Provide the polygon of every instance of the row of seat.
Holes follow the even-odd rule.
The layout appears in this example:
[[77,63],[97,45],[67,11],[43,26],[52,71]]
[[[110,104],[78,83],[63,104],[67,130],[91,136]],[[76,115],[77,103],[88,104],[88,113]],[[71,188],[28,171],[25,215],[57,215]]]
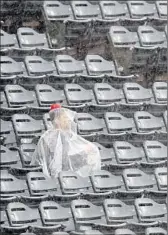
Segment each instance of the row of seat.
[[[140,165],[143,169],[153,171],[153,169],[160,165],[165,165],[167,158],[167,146],[166,146],[160,142],[150,140],[142,142],[139,146],[135,146],[129,142],[123,141],[114,141],[110,147],[106,147],[96,142],[93,143],[98,147],[100,152],[101,158],[102,167],[105,168],[110,169],[114,172],[121,170],[125,167],[130,167]],[[36,147],[36,144],[22,144],[17,148],[9,148],[0,144],[1,150],[1,154],[0,169],[10,169],[10,168],[18,170],[25,172],[31,171],[35,169],[37,170],[42,169],[38,166],[30,166],[31,159]]]
[[100,227],[101,230],[108,231],[110,228],[112,232],[117,228],[121,228],[127,225],[132,225],[135,227],[133,228],[142,227],[143,230],[144,224],[148,226],[157,225],[159,221],[162,224],[166,224],[167,215],[166,204],[159,204],[151,199],[147,198],[136,198],[134,205],[128,205],[120,200],[116,199],[104,199],[102,206],[97,206],[87,200],[78,199],[72,201],[70,207],[66,208],[53,201],[44,201],[40,203],[38,209],[28,207],[26,204],[13,202],[8,204],[6,210],[1,212],[3,217],[1,228],[5,230],[15,230],[15,231],[28,228],[29,225],[33,230],[42,231],[57,231],[61,230],[62,225],[65,231],[73,231],[76,229],[78,232],[86,230],[93,227]]

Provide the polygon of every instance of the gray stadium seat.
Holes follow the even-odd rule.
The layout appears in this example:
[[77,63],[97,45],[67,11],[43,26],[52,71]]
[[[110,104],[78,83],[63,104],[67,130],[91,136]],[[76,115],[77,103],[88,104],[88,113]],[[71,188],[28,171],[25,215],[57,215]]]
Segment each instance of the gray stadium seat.
[[88,113],[78,113],[77,116],[77,121],[78,133],[82,135],[87,135],[92,134],[101,133],[103,132],[105,128],[105,124],[103,119],[101,119],[95,118],[95,117]]
[[130,191],[136,191],[148,189],[148,188],[153,189],[157,189],[156,185],[156,181],[154,176],[153,175],[149,175],[138,169],[134,168],[129,168],[131,169],[124,169],[123,172],[123,177],[125,184],[127,190]]
[[123,85],[123,89],[126,99],[127,103],[145,103],[152,102],[153,100],[153,95],[151,89],[147,89],[143,87],[137,83],[126,83]]
[[126,229],[122,228],[124,229],[120,228],[122,229],[117,229],[115,230],[115,234],[113,235],[136,235],[134,232],[129,229]]
[[164,118],[157,117],[145,111],[138,111],[134,113],[134,118],[137,130],[139,132],[143,133],[143,132],[160,131],[165,131],[165,125],[163,119]]
[[167,209],[165,204],[159,204],[152,200],[153,199],[147,198],[137,198],[139,199],[135,199],[135,205],[137,212],[139,220],[139,222],[144,223],[148,222],[148,223],[152,222],[157,221],[163,222],[167,220]]
[[163,115],[164,120],[166,128],[167,128],[167,110],[166,110]]
[[0,104],[1,108],[7,108],[8,106],[6,98],[4,91],[0,91]]
[[2,171],[1,172],[1,177],[0,181],[1,191],[1,197],[4,198],[16,197],[25,195],[25,197],[28,193],[28,190],[27,185],[25,180],[20,180],[15,177],[7,172],[6,170]]
[[138,29],[138,34],[140,42],[140,45],[143,47],[159,46],[163,46],[165,45],[167,41],[166,37],[165,32],[162,32],[158,31],[152,27],[150,26],[139,26]]
[[33,106],[37,106],[37,102],[36,97],[34,91],[29,91],[24,89],[22,86],[18,85],[6,85],[5,88],[5,92],[7,99],[9,107],[13,107],[26,106],[30,107]]
[[155,171],[155,175],[158,187],[159,190],[162,191],[167,191],[167,168],[165,167],[159,167],[161,168],[156,168]]
[[116,163],[115,159],[115,155],[114,150],[113,148],[107,148],[100,144],[96,142],[93,143],[98,147],[101,157],[101,163],[104,164],[113,163],[111,164]]
[[112,175],[110,172],[102,170],[100,171],[94,171],[91,175],[90,177],[93,187],[95,193],[101,193],[109,191],[123,190],[124,188],[124,184],[122,179],[121,176],[118,176]]
[[32,48],[30,47],[39,48],[44,48],[44,47],[48,48],[48,42],[45,34],[40,34],[36,32],[36,31],[31,28],[26,27],[22,27],[17,30],[17,35],[20,47],[23,48]]
[[154,82],[152,87],[154,95],[155,101],[155,102],[160,104],[165,103],[167,103],[167,88],[168,90],[167,83],[165,82]]
[[[74,229],[74,225],[72,215],[70,208],[66,208],[61,206],[57,203],[53,201],[44,201],[40,203],[39,208],[39,209],[41,216],[42,221],[45,226],[52,226],[58,224],[62,224],[64,227],[65,225],[64,231],[73,231]],[[59,234],[61,235],[61,233]]]
[[1,65],[1,74],[2,78],[4,76],[15,76],[13,75],[21,76],[26,75],[26,71],[25,66],[23,62],[17,62],[11,58],[6,56],[2,56],[1,59],[0,63]]
[[104,19],[109,19],[107,20],[118,18],[125,18],[129,17],[128,9],[126,4],[121,4],[120,2],[114,1],[99,1],[99,3],[101,11],[103,18]]
[[35,89],[38,101],[40,107],[49,107],[51,104],[56,103],[65,103],[65,98],[64,91],[62,90],[57,90],[53,88],[53,87],[46,84],[40,84],[36,85]]
[[155,4],[151,3],[148,3],[144,1],[128,1],[127,3],[131,18],[135,18],[135,19],[139,18],[148,17],[148,18],[153,17],[153,18],[158,16],[157,13],[156,7]]
[[25,59],[25,63],[27,70],[29,76],[37,76],[49,74],[57,74],[56,69],[54,62],[50,62],[45,60],[38,56],[27,56]]
[[61,187],[62,193],[65,194],[76,194],[81,193],[92,192],[92,187],[90,181],[88,177],[85,178],[81,177],[74,172],[70,171],[61,171],[59,175],[59,180]]
[[156,1],[156,6],[158,13],[159,17],[162,19],[167,19],[167,2],[165,1]]
[[18,42],[15,34],[9,34],[4,31],[1,29],[0,30],[0,35],[1,33],[0,40],[0,47],[1,49],[8,48],[16,47],[17,49],[18,45]]
[[12,124],[12,122],[10,121],[6,121],[1,119],[0,122],[1,125],[0,126],[1,127],[0,130],[0,136],[4,138],[5,138],[4,143],[6,145],[15,145],[16,143],[16,139],[14,131]]
[[103,203],[104,207],[105,213],[106,214],[108,223],[118,223],[116,224],[122,223],[120,224],[124,223],[137,222],[137,218],[136,213],[134,206],[130,205],[127,205],[123,202],[118,199],[105,199]]
[[58,191],[58,181],[55,179],[50,178],[46,177],[43,173],[39,172],[29,172],[27,175],[27,180],[29,191],[31,196],[36,197],[44,195],[52,195],[57,193]]
[[152,162],[165,161],[167,158],[167,146],[163,145],[161,142],[155,141],[145,141],[143,144],[143,146],[148,162]]
[[132,118],[129,118],[125,117],[119,113],[115,112],[106,112],[105,115],[105,119],[108,131],[111,134],[119,133],[124,132],[130,132],[135,131],[135,126],[134,122]]
[[92,4],[87,1],[82,1],[82,4],[81,1],[72,1],[71,4],[73,12],[75,19],[91,19],[89,18],[94,19],[100,18],[100,9],[98,5],[96,5]]
[[125,103],[124,95],[122,90],[120,89],[116,89],[109,84],[105,83],[96,83],[94,86],[94,92],[97,103],[100,104],[105,105],[103,104],[116,103],[121,102]]
[[84,61],[78,61],[76,60],[72,57],[68,55],[57,55],[55,61],[58,72],[60,75],[64,75],[79,74],[79,75],[84,74],[86,73],[86,69],[85,66]]
[[87,55],[85,59],[86,68],[89,75],[96,76],[102,75],[103,74],[107,74],[112,75],[112,74],[116,75],[116,70],[115,65],[113,61],[108,61],[106,60],[102,57],[98,55]]
[[95,103],[94,95],[92,90],[87,90],[85,89],[81,86],[77,84],[65,84],[64,89],[68,104],[69,105],[75,105],[88,104]]
[[167,231],[165,229],[158,227],[148,227],[147,229],[146,227],[145,234],[146,235],[156,235],[154,234],[163,235],[167,235]]
[[30,165],[32,158],[32,156],[35,150],[36,146],[35,144],[21,144],[19,149],[20,151],[20,155],[22,163],[24,167],[31,167]]
[[1,145],[0,146],[0,150],[1,156],[0,167],[1,169],[10,168],[14,166],[17,166],[21,164],[20,159],[20,157],[18,151],[13,151],[5,146]]
[[136,147],[129,143],[124,141],[115,141],[113,145],[117,161],[120,164],[122,164],[134,162],[140,162],[144,160],[145,160],[145,154],[142,148],[140,147]]

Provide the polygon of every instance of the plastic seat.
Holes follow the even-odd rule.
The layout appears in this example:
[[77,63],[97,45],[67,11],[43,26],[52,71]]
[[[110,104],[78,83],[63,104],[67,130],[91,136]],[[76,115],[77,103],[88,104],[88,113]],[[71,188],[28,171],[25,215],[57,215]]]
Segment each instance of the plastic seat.
[[14,114],[12,118],[12,120],[14,127],[15,131],[18,141],[22,141],[25,139],[26,143],[28,141],[33,141],[31,140],[35,137],[40,137],[44,130],[44,126],[42,120],[36,120],[29,116],[30,115],[24,114]]
[[5,146],[1,145],[0,148],[1,157],[0,166],[1,169],[6,168],[10,168],[14,166],[20,165],[20,157],[18,151],[13,151],[8,148]]
[[148,227],[147,229],[146,227],[145,234],[146,235],[156,235],[154,234],[163,235],[167,235],[167,231],[165,229],[158,227]]
[[139,26],[138,29],[138,34],[140,41],[141,46],[144,47],[160,46],[164,46],[166,43],[166,36],[164,32],[157,31],[157,30],[150,26]]
[[14,145],[16,144],[16,140],[15,135],[13,128],[12,123],[11,121],[6,121],[1,119],[0,122],[1,123],[0,128],[1,126],[0,131],[0,136],[4,138],[4,144],[7,145]]
[[154,82],[153,85],[152,89],[153,89],[154,96],[156,103],[161,103],[159,104],[166,103],[167,103],[167,83],[165,82]]
[[129,48],[133,46],[139,46],[139,41],[138,36],[136,32],[132,32],[126,29],[125,27],[121,26],[113,26],[110,28],[109,35],[109,40],[113,47],[116,48]]
[[4,31],[1,29],[0,30],[0,35],[1,33],[0,40],[0,47],[1,49],[8,48],[16,47],[17,49],[18,45],[18,42],[15,34],[9,34]]
[[85,89],[81,86],[77,84],[65,84],[64,89],[68,104],[71,105],[77,105],[95,103],[94,99],[94,95],[92,90],[87,90]]
[[22,163],[24,167],[30,167],[31,169],[31,165],[30,165],[32,158],[32,156],[35,150],[36,146],[35,144],[21,144],[19,149],[20,151],[20,155]]
[[65,98],[64,91],[62,90],[57,90],[53,88],[53,87],[46,84],[40,84],[36,85],[35,89],[38,100],[39,106],[42,107],[49,107],[51,104],[56,103],[63,103],[65,102]]
[[24,88],[19,85],[6,85],[5,88],[5,92],[9,106],[10,107],[29,106],[27,107],[36,106],[37,104],[37,102],[35,94],[33,91],[29,91],[24,89]]
[[155,175],[159,190],[162,191],[167,191],[167,168],[165,167],[159,167],[161,168],[156,168],[155,171]]
[[94,134],[98,133],[102,133],[103,132],[105,128],[105,124],[103,119],[100,119],[96,118],[90,114],[88,113],[78,113],[77,115],[77,119],[78,133],[82,135],[86,135],[96,133]]
[[58,73],[61,75],[66,75],[77,74],[81,75],[79,74],[84,74],[86,73],[86,69],[83,61],[78,61],[76,60],[72,57],[68,55],[58,55],[55,60],[56,66],[58,70]]
[[155,2],[159,17],[159,18],[163,19],[167,19],[167,2],[165,1],[157,1]]
[[84,178],[81,177],[74,172],[68,171],[61,171],[59,175],[59,179],[61,187],[62,193],[65,194],[73,194],[92,191],[92,187],[90,181],[88,177]]
[[107,148],[102,145],[98,143],[94,142],[94,144],[98,147],[101,157],[101,163],[104,164],[109,163],[107,162],[111,163],[115,163],[115,156],[114,149],[112,148]]
[[102,170],[100,171],[94,171],[91,175],[90,177],[93,187],[95,193],[100,193],[104,192],[120,190],[123,189],[124,184],[122,178],[119,176],[112,175],[111,173],[107,171]]
[[115,230],[115,234],[113,235],[136,235],[134,232],[129,229],[126,229],[122,228],[124,229],[120,228],[122,229],[117,229]]
[[108,75],[114,74],[115,76],[116,72],[115,66],[113,61],[108,61],[101,57],[102,56],[96,55],[87,55],[85,59],[85,62],[87,70],[89,75],[94,75],[96,76],[104,74],[110,74]]
[[123,177],[125,184],[126,187],[128,191],[136,191],[148,189],[157,189],[156,185],[156,181],[154,176],[153,175],[149,175],[138,169],[134,168],[127,169],[123,170]]
[[82,1],[82,4],[81,1],[72,1],[71,4],[73,12],[75,19],[88,19],[92,18],[93,19],[100,18],[100,9],[98,5],[96,5],[92,4],[87,1]]
[[143,111],[139,111],[134,113],[134,118],[137,129],[138,132],[142,132],[159,131],[165,131],[165,127],[164,122],[162,118],[156,117],[147,112]]
[[148,162],[152,162],[165,161],[167,158],[167,146],[163,145],[161,142],[155,141],[145,141],[143,144],[143,146]]
[[153,100],[153,95],[151,90],[149,89],[144,88],[140,85],[137,83],[125,83],[123,87],[123,89],[126,99],[127,103],[138,103],[142,102],[144,103],[149,102]]
[[134,206],[128,205],[127,205],[123,202],[118,199],[105,199],[103,203],[106,216],[108,223],[123,223],[127,222],[128,223],[132,222],[136,222],[137,220],[136,212]]
[[20,180],[16,178],[12,175],[8,173],[8,172],[4,170],[5,171],[1,171],[1,177],[0,181],[1,189],[1,197],[3,198],[7,198],[19,196],[26,195],[28,192],[27,185],[25,180]]
[[23,48],[29,48],[33,47],[38,48],[44,48],[44,47],[48,48],[48,42],[45,34],[40,34],[36,32],[36,31],[31,28],[26,27],[22,27],[17,30],[17,35],[20,47]]
[[163,222],[167,220],[167,209],[165,204],[159,204],[152,200],[153,199],[145,198],[137,198],[139,199],[135,199],[135,205],[137,212],[139,220],[139,222],[144,223],[148,222],[148,223],[152,222],[157,221]]
[[148,17],[149,18],[153,18],[158,16],[157,13],[156,7],[155,4],[151,3],[148,3],[144,1],[128,1],[127,3],[131,18],[137,19],[138,18]]
[[114,144],[113,144],[116,157],[118,163],[121,164],[136,162],[140,162],[145,159],[145,154],[142,148],[140,147],[136,147],[129,143],[124,141],[115,141]]
[[15,76],[13,75],[21,76],[26,75],[26,71],[25,66],[23,62],[17,62],[11,58],[6,56],[2,56],[1,59],[0,63],[1,65],[1,74],[2,78],[4,76]]
[[125,18],[129,16],[128,9],[126,4],[121,4],[120,2],[114,1],[99,1],[99,3],[101,11],[103,18],[104,19],[109,19],[107,20],[118,18]]
[[95,224],[93,223],[100,224],[105,224],[106,222],[104,215],[103,208],[99,206],[96,206],[90,202],[86,200],[79,199],[77,200],[72,201],[71,206],[71,208],[74,219],[76,226],[79,224],[82,224],[82,222],[88,224],[86,223],[90,223]]
[[105,120],[107,127],[109,133],[112,134],[124,132],[131,132],[135,130],[135,126],[132,118],[127,118],[120,114],[121,113],[113,112],[106,112],[105,115]]
[[29,191],[31,196],[36,197],[46,195],[53,195],[57,193],[58,191],[58,181],[55,179],[50,178],[46,177],[43,173],[39,172],[29,172],[27,175],[27,180]]
[[[39,208],[39,209],[41,216],[42,221],[45,226],[53,226],[51,225],[61,224],[65,226],[64,231],[70,231],[74,230],[74,225],[72,215],[70,208],[66,208],[61,206],[55,202],[53,201],[44,201],[40,203]],[[59,234],[61,235],[61,233]]]
[[9,107],[8,106],[6,98],[4,91],[1,91],[0,94],[0,103],[1,109]]
[[163,115],[164,120],[166,128],[167,126],[167,110],[166,110]]
[[50,62],[45,60],[38,56],[27,56],[25,59],[25,63],[28,73],[29,76],[35,76],[35,75],[37,76],[49,74],[57,74],[56,72],[56,68],[54,62]]
[[43,4],[43,8],[45,15],[46,19],[49,21],[54,21],[61,20],[61,21],[69,19],[73,17],[72,13],[72,9],[71,9],[70,5],[64,4],[62,2],[58,1],[44,1]]
[[97,103],[102,105],[112,103],[125,102],[123,91],[120,89],[116,89],[110,85],[106,83],[96,83],[94,86],[94,92],[96,99]]

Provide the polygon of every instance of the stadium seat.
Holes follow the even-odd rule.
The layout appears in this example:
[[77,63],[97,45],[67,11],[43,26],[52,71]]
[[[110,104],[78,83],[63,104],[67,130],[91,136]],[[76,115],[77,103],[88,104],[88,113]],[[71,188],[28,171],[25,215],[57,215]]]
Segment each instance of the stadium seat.
[[0,40],[0,48],[2,49],[16,47],[16,48],[19,47],[17,39],[15,34],[9,34],[4,31],[1,29],[0,30],[0,35],[1,33]]
[[125,100],[123,92],[121,89],[116,89],[109,84],[107,83],[96,83],[93,88],[96,100],[98,104],[103,105],[113,103],[121,103],[119,102],[125,103]]
[[1,125],[0,132],[0,136],[4,138],[4,144],[7,145],[16,145],[16,139],[14,131],[12,124],[12,122],[10,121],[3,120],[1,119],[0,121]]
[[167,110],[166,110],[163,115],[164,120],[166,128],[167,128]]
[[1,169],[7,169],[12,167],[21,165],[19,153],[18,151],[13,151],[5,146],[1,145],[0,148],[1,157],[0,166]]
[[38,101],[40,107],[49,107],[51,104],[56,103],[61,103],[61,104],[65,103],[65,98],[64,91],[62,90],[57,90],[50,86],[46,84],[37,84],[35,88],[36,93]]
[[162,191],[166,191],[167,189],[167,169],[166,167],[162,167],[160,168],[156,168],[155,171],[155,175],[158,187],[159,190]]
[[157,227],[148,227],[147,229],[146,227],[145,234],[146,235],[153,235],[157,234],[162,235],[167,235],[167,231],[165,229]]
[[31,169],[31,165],[30,165],[32,158],[32,156],[35,150],[36,146],[35,144],[21,144],[19,149],[20,153],[21,160],[24,167],[30,167]]
[[14,108],[22,106],[26,106],[30,107],[33,106],[37,106],[37,102],[35,94],[33,91],[29,91],[24,89],[24,88],[19,85],[6,85],[5,88],[5,94],[7,98],[7,100],[9,107]]
[[103,74],[107,75],[106,74],[112,75],[112,74],[116,75],[116,70],[115,65],[113,61],[108,61],[102,58],[101,56],[97,55],[87,55],[85,59],[86,68],[89,75],[96,76],[98,76]]
[[31,28],[26,27],[22,27],[17,30],[17,35],[20,47],[23,48],[29,48],[33,47],[38,48],[47,48],[49,47],[47,39],[45,34],[40,34],[36,32],[36,31]]
[[152,162],[154,163],[160,161],[165,161],[167,158],[167,147],[161,143],[157,141],[152,141],[153,140],[149,141],[145,141],[143,144],[143,146],[148,162]]
[[129,168],[131,169],[127,169],[123,170],[123,177],[126,187],[127,190],[132,192],[135,191],[144,190],[149,188],[155,190],[157,190],[155,177],[153,175],[149,175],[138,169],[134,168]]
[[102,235],[104,234],[97,230],[86,230],[85,232],[84,230],[84,235]]
[[163,222],[167,220],[167,212],[166,205],[164,204],[159,204],[152,200],[153,199],[147,198],[137,198],[139,199],[135,199],[135,205],[137,212],[139,220],[139,222],[144,223],[148,222],[149,223],[156,221]]
[[123,164],[135,162],[140,162],[145,160],[145,154],[142,148],[133,146],[133,145],[127,142],[123,141],[115,141],[113,145],[117,161],[119,164]]
[[117,229],[116,228],[115,233],[114,235],[136,235],[134,232],[129,229]]
[[114,149],[112,148],[107,148],[100,144],[101,143],[94,142],[94,144],[98,147],[101,157],[101,163],[103,164],[110,163],[108,164],[113,163],[111,164],[115,163],[114,164],[116,163]]
[[54,62],[50,62],[45,60],[40,57],[36,56],[27,56],[25,59],[25,63],[27,70],[29,76],[37,76],[49,74],[57,74],[56,69]]
[[83,61],[78,61],[76,60],[72,57],[68,55],[57,55],[55,61],[59,76],[60,75],[72,75],[77,74],[81,75],[82,74],[86,74],[86,70],[85,65]]
[[156,117],[147,112],[144,111],[134,112],[134,118],[137,130],[139,132],[143,133],[143,132],[160,131],[165,131],[165,127],[163,119],[164,118]]
[[164,19],[168,18],[167,17],[167,2],[165,1],[156,1],[156,7],[158,12],[159,18]]
[[165,103],[167,103],[167,83],[165,82],[154,82],[152,88],[155,100],[155,102],[160,104]]
[[11,58],[6,56],[2,56],[1,59],[1,63],[0,61],[1,67],[1,77],[5,76],[9,77],[7,76],[12,76],[16,75],[18,76],[22,76],[27,74],[26,71],[26,70],[25,66],[23,62],[17,62]]
[[95,19],[100,18],[100,9],[98,5],[96,5],[92,4],[87,1],[82,1],[82,3],[79,1],[72,1],[71,4],[72,9],[75,19],[81,20],[79,19]]

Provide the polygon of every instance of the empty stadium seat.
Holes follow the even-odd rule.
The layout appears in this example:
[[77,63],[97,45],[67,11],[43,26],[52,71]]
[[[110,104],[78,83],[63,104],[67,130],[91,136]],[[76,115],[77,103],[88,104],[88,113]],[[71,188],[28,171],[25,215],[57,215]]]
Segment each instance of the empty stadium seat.
[[166,167],[162,167],[160,168],[156,168],[155,171],[155,175],[158,187],[160,191],[166,191],[167,189],[167,169]]
[[4,76],[15,76],[13,75],[21,76],[26,75],[26,71],[25,66],[23,62],[17,62],[11,58],[6,56],[2,56],[1,59],[1,63],[0,61],[1,67],[1,74],[2,78]]
[[17,30],[17,35],[20,47],[23,48],[32,48],[30,47],[40,48],[49,47],[47,39],[45,34],[40,34],[36,32],[36,31],[31,28],[26,27],[22,27]]
[[94,92],[97,103],[101,105],[113,103],[116,103],[121,102],[125,103],[124,95],[122,90],[120,89],[116,89],[109,84],[105,83],[96,83],[94,86]]
[[87,55],[85,59],[85,62],[87,70],[89,75],[93,75],[97,76],[103,74],[107,74],[111,75],[114,74],[114,75],[116,74],[116,70],[115,65],[113,61],[108,61],[102,58],[101,56],[97,55]]
[[57,55],[55,61],[58,72],[61,75],[66,75],[77,74],[81,75],[79,74],[84,74],[86,73],[86,69],[83,61],[78,61],[71,57],[72,56],[66,55]]
[[166,110],[163,115],[164,120],[166,128],[167,128],[167,110]]
[[165,82],[154,82],[152,87],[154,95],[155,101],[155,102],[160,104],[165,103],[167,103],[167,83]]
[[165,229],[157,227],[148,227],[150,228],[146,228],[145,233],[145,235],[153,235],[157,234],[162,235],[167,235],[167,231]]
[[4,138],[4,144],[7,145],[15,145],[16,143],[16,139],[14,131],[12,124],[12,122],[10,121],[6,121],[1,119],[0,121],[1,125],[0,132],[0,136]]
[[163,222],[167,220],[167,212],[166,205],[164,204],[159,204],[152,200],[153,199],[147,198],[137,198],[139,199],[135,199],[135,205],[137,212],[139,220],[139,222],[143,222],[142,223],[146,222],[150,223],[151,222],[158,221]]
[[0,40],[0,47],[1,49],[8,48],[16,47],[17,49],[18,45],[19,47],[17,39],[15,34],[9,34],[4,31],[1,29],[0,30],[0,35],[1,33]]
[[135,191],[144,190],[149,188],[150,189],[157,189],[156,184],[155,177],[153,175],[149,175],[138,169],[135,168],[131,169],[132,168],[123,170],[123,177],[126,187],[128,191]]
[[161,19],[166,19],[167,17],[167,2],[165,1],[156,1],[156,6],[158,13],[158,14]]
[[22,163],[24,167],[29,167],[31,168],[30,164],[32,159],[33,154],[35,150],[36,146],[35,144],[21,144],[19,149],[20,151],[20,155]]
[[51,104],[56,103],[65,103],[65,96],[63,90],[57,90],[50,86],[46,84],[37,84],[35,88],[36,93],[38,101],[40,107],[49,107]]
[[40,57],[36,56],[27,56],[25,59],[25,63],[27,70],[29,76],[37,76],[49,74],[58,74],[56,73],[56,69],[54,63],[55,62],[50,62],[45,60]]
[[0,166],[1,169],[10,168],[14,166],[19,166],[21,164],[20,159],[20,157],[18,151],[13,151],[5,146],[1,145],[0,148],[1,157]]
[[107,148],[102,145],[98,143],[94,142],[94,143],[98,148],[101,156],[101,160],[102,164],[111,163],[116,163],[114,149],[112,148]]

